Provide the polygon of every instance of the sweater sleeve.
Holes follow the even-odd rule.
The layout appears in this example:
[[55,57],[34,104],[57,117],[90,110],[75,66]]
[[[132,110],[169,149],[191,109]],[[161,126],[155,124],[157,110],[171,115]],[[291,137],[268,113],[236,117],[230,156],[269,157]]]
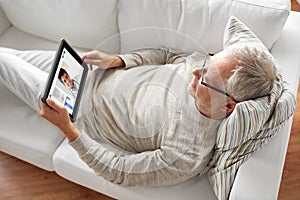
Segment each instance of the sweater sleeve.
[[164,146],[156,150],[126,155],[117,153],[105,147],[93,140],[83,132],[75,141],[69,143],[77,152],[82,160],[98,175],[104,177],[105,179],[114,183],[126,186],[137,186],[148,187],[170,185],[179,183],[185,181],[201,172],[206,166],[211,156],[210,152],[206,154],[200,153],[195,154],[190,152],[187,150],[183,152],[173,147]]
[[133,51],[127,54],[121,55],[118,56],[123,60],[125,64],[125,68],[129,68],[146,65],[157,65],[172,64],[179,63],[184,61],[184,58],[188,56],[188,54],[178,52],[165,48],[156,49],[152,48],[153,49],[150,48],[146,49],[142,49]]

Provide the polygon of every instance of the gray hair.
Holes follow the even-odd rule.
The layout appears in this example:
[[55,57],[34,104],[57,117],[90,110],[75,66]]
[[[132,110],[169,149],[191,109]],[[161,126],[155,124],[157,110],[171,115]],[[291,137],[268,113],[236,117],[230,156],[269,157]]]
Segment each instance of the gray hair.
[[264,49],[260,48],[243,46],[239,45],[234,45],[234,47],[228,49],[229,54],[233,56],[233,57],[237,63],[237,66],[234,70],[232,76],[228,80],[226,85],[226,89],[227,93],[231,94],[237,101],[243,101],[260,97],[270,94],[273,87],[274,83],[277,79],[278,73],[272,58]]

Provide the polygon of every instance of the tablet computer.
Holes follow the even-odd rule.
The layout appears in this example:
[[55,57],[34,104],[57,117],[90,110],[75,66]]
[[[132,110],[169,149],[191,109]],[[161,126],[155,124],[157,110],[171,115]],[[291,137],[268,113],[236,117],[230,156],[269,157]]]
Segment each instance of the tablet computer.
[[59,47],[56,53],[51,72],[50,72],[44,94],[42,98],[42,101],[47,104],[46,101],[48,97],[52,99],[61,105],[65,106],[67,109],[71,120],[73,123],[76,119],[77,114],[85,82],[88,70],[88,66],[67,42],[65,39],[62,39],[60,43]]

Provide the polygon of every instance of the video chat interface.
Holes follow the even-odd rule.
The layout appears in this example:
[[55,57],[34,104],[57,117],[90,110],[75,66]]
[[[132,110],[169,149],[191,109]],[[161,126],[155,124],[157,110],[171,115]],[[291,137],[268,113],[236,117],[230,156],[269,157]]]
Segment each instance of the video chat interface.
[[[74,108],[78,90],[79,88],[81,76],[83,72],[83,68],[82,67],[64,47],[55,76],[48,96],[60,104],[66,107],[70,115],[71,114],[72,116]],[[59,77],[61,77],[61,81],[60,79]],[[62,73],[65,72],[67,73]]]

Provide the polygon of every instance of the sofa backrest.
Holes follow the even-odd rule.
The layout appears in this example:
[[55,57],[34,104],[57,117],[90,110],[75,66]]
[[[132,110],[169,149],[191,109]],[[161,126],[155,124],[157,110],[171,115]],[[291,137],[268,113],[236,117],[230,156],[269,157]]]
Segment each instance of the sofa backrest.
[[117,22],[117,0],[34,0],[27,1],[21,0],[0,0],[1,7],[2,7],[11,23],[18,28],[26,32],[48,39],[55,41],[59,41],[63,37],[70,41],[75,46],[89,49],[100,48],[105,49],[109,52],[115,52],[119,51],[119,40]]
[[126,52],[137,48],[165,46],[190,52],[196,51],[215,52],[222,50],[223,34],[226,23],[230,16],[234,15],[248,25],[266,45],[270,49],[279,36],[286,20],[289,14],[290,4],[290,0],[270,0],[266,1],[256,0],[215,0],[211,1],[199,0],[189,0],[185,1],[177,0],[119,0],[119,26],[121,34],[121,52]]
[[266,1],[256,0],[189,0],[185,1],[179,0],[70,0],[32,0],[28,1],[20,0],[0,0],[0,4],[12,24],[23,31],[45,38],[55,41],[59,41],[64,36],[73,46],[90,49],[98,49],[103,51],[117,53],[119,52],[124,53],[134,49],[150,47],[160,47],[162,46],[189,52],[197,51],[208,52],[216,52],[222,50],[223,36],[225,25],[230,16],[234,15],[246,24],[263,42],[270,49],[279,36],[290,11],[290,0],[270,0]]

